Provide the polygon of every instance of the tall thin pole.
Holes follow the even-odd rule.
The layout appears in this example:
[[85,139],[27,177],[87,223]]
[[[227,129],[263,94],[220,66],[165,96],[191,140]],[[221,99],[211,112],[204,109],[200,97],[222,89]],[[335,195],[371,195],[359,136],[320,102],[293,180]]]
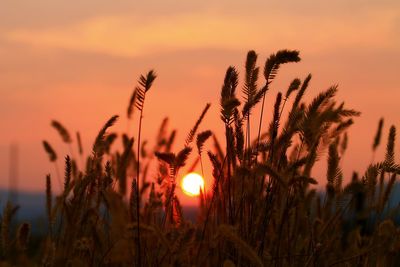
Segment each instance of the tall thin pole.
[[18,185],[19,171],[19,154],[18,145],[14,143],[13,142],[10,146],[9,155],[9,181],[8,188],[9,186],[8,199],[12,204],[17,204],[18,200]]

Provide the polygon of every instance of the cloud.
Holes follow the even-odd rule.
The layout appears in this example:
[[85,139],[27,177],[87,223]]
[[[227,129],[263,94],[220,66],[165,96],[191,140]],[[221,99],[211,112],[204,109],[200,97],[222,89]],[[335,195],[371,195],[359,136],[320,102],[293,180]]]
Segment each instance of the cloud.
[[[144,24],[130,17],[102,17],[90,19],[77,24],[64,27],[42,29],[36,30],[16,30],[8,33],[6,38],[10,41],[19,42],[37,46],[51,47],[109,54],[117,56],[134,56],[163,51],[185,49],[194,49],[208,47],[241,48],[241,46],[238,40],[238,34],[245,32],[250,25],[231,19],[220,19],[211,17],[195,17],[183,16],[154,21]],[[253,35],[249,41],[256,42]]]
[[220,15],[213,13],[167,16],[143,20],[129,16],[104,16],[91,18],[70,25],[35,29],[22,29],[10,30],[5,36],[7,41],[22,43],[41,48],[51,48],[73,50],[93,53],[101,53],[115,56],[132,57],[185,49],[220,49],[247,50],[251,48],[267,50],[285,47],[311,51],[329,50],[338,47],[355,47],[394,48],[398,42],[398,37],[393,42],[395,25],[398,19],[395,10],[382,10],[371,12],[366,12],[357,16],[346,16],[341,19],[330,17],[293,15],[271,14],[267,15],[241,16]]

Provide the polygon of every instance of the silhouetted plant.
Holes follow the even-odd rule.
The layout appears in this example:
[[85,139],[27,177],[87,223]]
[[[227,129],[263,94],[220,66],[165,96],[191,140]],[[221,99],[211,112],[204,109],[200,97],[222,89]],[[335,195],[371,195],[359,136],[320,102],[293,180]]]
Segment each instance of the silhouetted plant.
[[[343,157],[348,145],[347,131],[360,113],[336,101],[337,86],[332,86],[316,95],[311,101],[303,101],[311,80],[311,74],[302,79],[294,78],[283,93],[277,91],[272,113],[268,123],[263,117],[266,94],[272,90],[271,83],[275,79],[282,64],[300,61],[299,51],[281,50],[269,56],[264,65],[264,79],[260,81],[256,51],[248,51],[242,88],[243,102],[238,98],[236,91],[240,83],[238,70],[232,66],[227,69],[220,93],[220,117],[225,128],[225,145],[209,130],[201,131],[201,124],[211,105],[206,105],[179,150],[172,152],[177,130],[168,130],[168,119],[163,120],[152,150],[148,149],[147,140],[141,141],[142,118],[146,96],[156,77],[153,70],[141,76],[128,104],[127,117],[130,124],[135,107],[139,111],[137,139],[130,137],[128,133],[107,133],[119,117],[114,115],[99,132],[85,166],[77,167],[76,160],[72,154],[65,158],[65,175],[61,194],[53,199],[51,175],[46,176],[46,199],[48,226],[49,232],[39,253],[44,266],[287,266],[396,266],[400,261],[400,231],[393,218],[399,214],[399,209],[390,205],[390,199],[400,168],[396,162],[395,151],[396,127],[392,126],[389,131],[384,160],[371,163],[363,175],[354,174],[350,182],[346,185],[342,169]],[[200,191],[198,217],[194,222],[187,220],[179,200],[175,193],[179,171],[190,162],[193,147],[198,149],[191,170],[199,163],[204,177],[202,153],[206,152],[212,167],[213,180],[210,191]],[[27,249],[30,226],[24,223],[18,228],[16,242],[10,242],[10,221],[16,210],[8,203],[3,213],[1,223],[1,260],[12,264],[27,263]],[[322,177],[314,177],[315,163],[324,156],[327,151],[326,184],[324,191],[314,187]],[[261,110],[258,131],[253,137],[250,129],[254,119],[250,114],[259,103]],[[53,121],[52,125],[68,145],[74,141],[61,123]],[[382,118],[372,146],[373,155],[379,146],[383,130]],[[43,141],[44,148],[51,162],[57,161],[57,154],[47,141]],[[78,133],[76,140],[80,154],[83,160],[82,144]],[[122,140],[122,150],[115,146],[116,140]],[[213,145],[206,142],[212,136]],[[151,164],[155,158],[159,165]],[[130,179],[131,186],[125,186]],[[39,262],[33,258],[33,265]]]

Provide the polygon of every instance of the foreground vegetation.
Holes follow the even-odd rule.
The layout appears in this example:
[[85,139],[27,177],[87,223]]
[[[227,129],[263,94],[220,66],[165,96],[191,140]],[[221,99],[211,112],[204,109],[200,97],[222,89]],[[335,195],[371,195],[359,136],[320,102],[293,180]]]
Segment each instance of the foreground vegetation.
[[[238,72],[233,66],[227,69],[220,95],[221,120],[225,127],[225,140],[219,142],[210,130],[199,132],[199,126],[211,105],[207,104],[182,145],[174,147],[175,131],[167,132],[167,119],[162,123],[154,148],[149,151],[141,139],[141,129],[147,125],[142,119],[146,98],[157,76],[151,71],[141,77],[129,103],[127,115],[131,122],[135,113],[139,127],[136,136],[109,132],[119,116],[110,118],[98,134],[84,168],[78,168],[78,162],[84,163],[79,132],[75,138],[78,157],[73,157],[72,138],[68,130],[56,120],[51,123],[71,150],[71,155],[65,158],[63,192],[54,199],[52,195],[52,184],[56,177],[46,176],[48,233],[36,255],[28,254],[30,225],[24,222],[13,235],[9,227],[16,208],[10,203],[5,207],[1,217],[1,266],[248,266],[398,266],[400,262],[400,231],[393,220],[398,214],[398,209],[389,209],[388,200],[400,169],[395,162],[394,150],[396,130],[394,126],[390,128],[384,160],[370,164],[364,174],[354,173],[350,183],[342,185],[341,159],[346,151],[348,139],[346,132],[359,113],[335,101],[336,85],[320,93],[307,103],[303,99],[311,79],[311,74],[303,80],[295,79],[289,84],[286,92],[277,92],[273,113],[266,116],[264,112],[265,99],[282,65],[300,61],[298,51],[281,50],[267,58],[262,74],[257,66],[257,55],[253,50],[247,53],[243,82],[239,87]],[[213,190],[201,194],[197,222],[187,221],[175,192],[179,170],[188,163],[189,154],[202,168],[204,160],[209,160],[213,167]],[[318,192],[312,185],[323,179],[312,177],[312,171],[323,150],[328,152],[325,192]],[[43,145],[52,162],[57,162],[57,155],[49,143],[44,140]],[[380,143],[383,123],[381,119],[372,149],[374,153]],[[154,178],[149,175],[153,162],[157,162],[158,173]],[[123,144],[122,151],[110,148],[120,138]],[[261,116],[256,118],[251,113],[258,104],[261,109]],[[254,123],[259,126],[257,133],[250,132]],[[271,121],[265,126],[266,117]]]

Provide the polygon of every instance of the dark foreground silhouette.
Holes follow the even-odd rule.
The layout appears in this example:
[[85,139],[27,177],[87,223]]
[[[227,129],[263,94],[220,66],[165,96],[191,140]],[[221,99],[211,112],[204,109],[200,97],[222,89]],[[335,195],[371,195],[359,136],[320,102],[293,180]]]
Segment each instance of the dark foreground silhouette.
[[[257,54],[253,51],[248,52],[244,72],[244,81],[239,84],[238,72],[233,66],[227,69],[220,93],[220,117],[225,129],[225,140],[218,140],[211,130],[200,131],[200,125],[210,106],[206,105],[183,144],[174,145],[175,131],[168,131],[167,119],[163,121],[154,148],[149,150],[140,136],[146,121],[142,120],[147,96],[156,79],[154,70],[141,76],[129,102],[127,114],[130,123],[138,123],[138,131],[135,135],[114,133],[111,128],[118,120],[118,116],[111,117],[99,132],[89,155],[85,159],[79,133],[73,138],[65,127],[57,121],[52,122],[53,128],[58,131],[64,143],[70,147],[71,155],[66,155],[62,193],[54,198],[51,187],[57,177],[46,176],[46,208],[47,230],[44,238],[30,241],[31,225],[26,223],[20,224],[16,230],[10,226],[17,209],[10,203],[6,204],[1,217],[1,263],[5,266],[35,266],[39,264],[46,266],[372,266],[395,266],[400,264],[400,231],[394,222],[399,216],[398,205],[389,202],[400,168],[394,159],[396,127],[390,127],[384,159],[370,164],[364,174],[354,173],[349,185],[342,185],[343,177],[340,165],[348,143],[347,130],[360,113],[336,102],[337,86],[333,86],[313,97],[311,101],[304,101],[311,78],[310,74],[302,80],[294,78],[285,92],[272,91],[273,83],[282,65],[300,61],[299,51],[281,50],[267,58],[263,70],[257,66]],[[175,193],[177,176],[184,165],[193,165],[193,160],[202,167],[205,160],[209,160],[213,167],[213,180],[212,191],[201,194],[197,217],[193,222],[187,219]],[[326,192],[318,192],[311,186],[324,178],[312,176],[312,170],[324,151],[327,151]],[[264,114],[265,97],[272,94],[275,100],[273,114]],[[44,148],[51,161],[58,165],[57,153],[48,142],[43,141]],[[381,142],[383,125],[382,120],[372,147],[373,154]],[[114,149],[115,140],[122,140],[123,150]],[[254,117],[252,112],[258,104],[262,115]],[[258,126],[256,132],[251,131],[253,123]],[[37,248],[31,249],[32,242]]]

